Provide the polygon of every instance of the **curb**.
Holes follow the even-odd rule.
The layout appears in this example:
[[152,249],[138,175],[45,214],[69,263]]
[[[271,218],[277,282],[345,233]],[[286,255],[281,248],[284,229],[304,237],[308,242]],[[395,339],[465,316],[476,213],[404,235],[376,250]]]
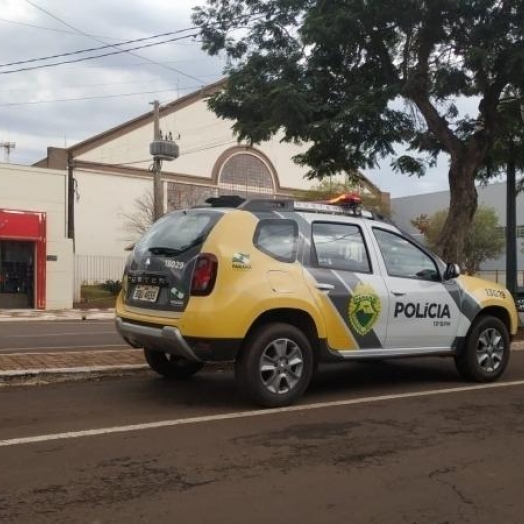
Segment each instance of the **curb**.
[[68,320],[110,320],[115,318],[115,309],[94,309],[49,310],[9,310],[0,311],[0,322],[23,321],[45,321]]
[[103,372],[135,370],[144,369],[148,369],[147,364],[134,364],[132,365],[102,366],[89,366],[65,368],[53,368],[33,369],[29,369],[5,371],[0,371],[0,379],[6,377],[6,378],[32,376],[50,375],[59,374],[74,374]]
[[[22,369],[6,371],[0,371],[0,389],[14,384],[19,385],[52,382],[63,382],[67,381],[97,379],[107,377],[125,375],[151,371],[147,364],[129,364],[125,365],[105,366],[100,365],[63,368]],[[229,371],[233,369],[231,363],[224,362],[220,363],[208,363],[206,368],[208,372],[219,373]]]

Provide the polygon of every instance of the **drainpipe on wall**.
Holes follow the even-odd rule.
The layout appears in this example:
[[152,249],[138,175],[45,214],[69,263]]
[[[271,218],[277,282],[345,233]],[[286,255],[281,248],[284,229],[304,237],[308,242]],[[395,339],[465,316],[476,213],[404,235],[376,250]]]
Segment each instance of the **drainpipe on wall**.
[[74,168],[74,161],[71,152],[67,151],[67,156],[68,187],[67,196],[67,210],[68,220],[67,237],[73,241],[73,253],[75,253],[75,208],[74,204],[75,200],[75,191]]

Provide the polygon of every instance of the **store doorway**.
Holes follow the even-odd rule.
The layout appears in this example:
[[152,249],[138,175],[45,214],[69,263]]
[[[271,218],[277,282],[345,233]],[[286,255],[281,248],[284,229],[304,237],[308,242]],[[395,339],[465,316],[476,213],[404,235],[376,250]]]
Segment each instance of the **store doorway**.
[[23,241],[0,240],[0,309],[9,309],[30,308],[34,308],[35,271],[35,242]]

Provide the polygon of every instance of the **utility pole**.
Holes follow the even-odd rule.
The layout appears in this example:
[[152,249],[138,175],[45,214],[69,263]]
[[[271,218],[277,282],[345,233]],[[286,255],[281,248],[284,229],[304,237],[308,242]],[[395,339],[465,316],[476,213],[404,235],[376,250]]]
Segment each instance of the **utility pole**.
[[515,146],[512,141],[509,145],[509,152],[507,164],[507,178],[506,182],[507,196],[506,242],[506,287],[513,297],[516,297],[517,279],[517,257],[516,234],[516,155]]
[[1,146],[4,150],[4,162],[9,164],[10,160],[10,150],[15,149],[16,145],[14,142],[4,141],[0,143],[0,148]]
[[154,140],[150,145],[150,153],[153,157],[153,196],[154,206],[153,210],[154,222],[164,215],[163,190],[161,178],[162,164],[162,160],[171,161],[179,157],[179,147],[172,139],[171,133],[166,133],[163,137],[160,128],[160,104],[156,99],[153,103]]
[[[161,176],[162,162],[161,158],[158,156],[154,156],[153,165],[153,186],[154,206],[153,213],[154,221],[157,221],[163,214],[163,196]],[[159,101],[155,100],[153,103],[154,109],[154,142],[160,141],[160,131],[159,112],[160,106]]]

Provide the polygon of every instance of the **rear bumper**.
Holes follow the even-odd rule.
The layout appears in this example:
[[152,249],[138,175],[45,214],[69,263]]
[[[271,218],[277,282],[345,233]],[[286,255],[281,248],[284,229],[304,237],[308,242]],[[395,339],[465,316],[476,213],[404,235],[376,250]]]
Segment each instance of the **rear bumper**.
[[223,339],[185,338],[177,327],[171,326],[152,326],[116,317],[116,324],[117,330],[127,343],[134,347],[140,347],[172,354],[194,362],[216,361],[215,362],[235,360],[242,341],[234,339]]

